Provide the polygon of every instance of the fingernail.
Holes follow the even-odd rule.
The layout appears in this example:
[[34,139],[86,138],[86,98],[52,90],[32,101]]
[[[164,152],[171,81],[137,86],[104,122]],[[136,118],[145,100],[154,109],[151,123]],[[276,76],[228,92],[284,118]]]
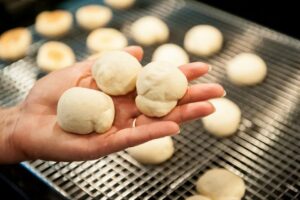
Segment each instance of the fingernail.
[[228,94],[227,93],[224,89],[224,92],[222,96],[223,97],[224,97]]
[[177,133],[176,131],[176,134],[180,134],[181,130],[179,129]]
[[211,72],[212,70],[212,65],[208,65],[208,72]]

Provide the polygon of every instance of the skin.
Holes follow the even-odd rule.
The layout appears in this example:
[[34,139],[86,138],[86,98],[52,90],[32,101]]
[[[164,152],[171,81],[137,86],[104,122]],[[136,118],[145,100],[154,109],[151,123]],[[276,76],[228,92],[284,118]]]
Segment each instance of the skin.
[[[150,118],[140,113],[135,105],[136,92],[123,96],[113,97],[116,112],[115,119],[113,126],[109,131],[103,134],[92,133],[87,135],[78,135],[65,132],[57,125],[56,115],[57,103],[63,92],[72,87],[83,87],[87,88],[98,89],[95,82],[91,76],[91,67],[95,61],[90,60],[75,64],[76,65],[49,74],[36,82],[25,100],[19,105],[8,109],[0,110],[0,163],[14,163],[26,160],[31,160],[40,159],[58,161],[76,161],[96,159],[101,157],[145,142],[154,139],[166,136],[174,135],[180,132],[179,124],[188,121],[193,120],[211,114],[214,110],[213,106],[206,101],[209,99],[223,96],[224,92],[223,88],[217,84],[198,84],[190,86],[185,95],[171,113],[162,118]],[[181,71],[185,74],[188,80],[192,80],[204,75],[208,72],[209,66],[204,63],[197,62],[184,65],[180,67]],[[139,47],[133,46],[124,49],[139,60],[143,58],[143,50]],[[136,119],[136,127],[132,128],[133,119]]]

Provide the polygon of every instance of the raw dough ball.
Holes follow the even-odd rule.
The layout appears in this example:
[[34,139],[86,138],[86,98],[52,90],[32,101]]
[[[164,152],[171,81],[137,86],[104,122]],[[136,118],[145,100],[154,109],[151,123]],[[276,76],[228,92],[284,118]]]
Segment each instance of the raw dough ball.
[[195,195],[190,197],[189,197],[184,200],[212,200],[210,198],[200,195]]
[[241,53],[228,62],[227,69],[227,74],[231,82],[232,82],[238,85],[254,85],[259,83],[263,81],[266,76],[267,72],[267,67],[265,62],[258,56],[254,54],[248,53]]
[[15,28],[7,31],[3,33],[0,37],[0,59],[7,60],[16,60],[25,56],[29,48],[32,41],[32,37],[30,32],[28,29],[19,27],[21,28]]
[[116,9],[127,9],[131,7],[135,2],[137,0],[104,0],[105,4],[106,4]]
[[169,159],[173,155],[174,151],[174,147],[172,138],[169,136],[161,138],[152,140],[147,142],[127,149],[128,154],[131,156],[136,160],[141,163],[146,164],[159,164]]
[[209,197],[213,200],[241,200],[244,195],[246,189],[244,181],[238,176],[225,169],[217,168],[206,171],[200,178],[199,178],[196,185],[197,189],[198,192]]
[[96,5],[86,5],[88,6],[84,6],[77,10],[76,15],[76,19],[79,25],[83,28],[88,30],[92,30],[106,25],[112,18],[112,11],[108,8],[104,6]]
[[37,58],[37,62],[38,66],[44,70],[49,72],[61,69],[70,66],[75,63],[76,59],[73,51],[70,47],[65,44],[64,43],[51,41],[52,42],[47,42],[41,46],[38,52]]
[[163,61],[168,62],[175,66],[181,66],[181,65],[189,63],[189,57],[185,51],[179,46],[178,45],[169,43],[170,44],[164,44],[157,48],[153,54],[152,59],[152,61]]
[[214,113],[209,115],[209,116],[202,118],[203,124],[204,124],[204,128],[211,133],[217,136],[222,137],[231,135],[236,132],[239,126],[241,119],[241,111],[239,107],[233,102],[228,99],[224,98],[216,98],[218,99],[213,99],[208,102],[212,103],[216,110]]
[[101,133],[105,132],[111,128],[114,120],[115,111],[113,102],[111,98],[107,95],[99,91],[85,88],[75,87],[64,92],[62,96],[60,97],[57,108],[57,120],[59,125],[63,130],[74,133],[81,134],[87,134],[96,131],[97,133]]
[[152,62],[145,66],[141,71],[138,76],[137,81],[137,91],[138,95],[136,98],[136,104],[139,110],[144,114],[151,117],[161,117],[167,115],[176,105],[178,100],[182,98],[186,91],[188,86],[188,82],[184,74],[176,67],[166,62]]
[[169,37],[169,29],[165,22],[164,22],[158,18],[153,16],[146,16],[139,19],[133,23],[131,29],[132,35],[135,41],[141,44],[146,46],[153,45],[153,44],[165,42]]
[[221,32],[216,28],[212,26],[208,25],[199,25],[192,27],[186,34],[184,40],[184,46],[187,51],[193,54],[200,56],[209,56],[217,52],[221,49],[223,41],[223,37]]
[[137,76],[142,67],[138,60],[135,57],[124,51],[110,51],[112,52],[107,52],[102,55],[95,63],[92,68],[92,75],[96,82],[99,88],[104,92],[111,95],[124,95],[134,90],[136,82]]
[[41,13],[37,16],[36,21],[35,27],[37,32],[42,35],[48,37],[57,37],[62,36],[69,32],[72,26],[73,20],[72,15],[70,12],[62,10],[56,10],[54,11],[45,11]]
[[87,39],[87,45],[90,50],[94,52],[98,52],[108,50],[120,50],[124,48],[128,45],[128,42],[124,34],[117,30],[112,28],[99,28],[90,33],[90,34]]

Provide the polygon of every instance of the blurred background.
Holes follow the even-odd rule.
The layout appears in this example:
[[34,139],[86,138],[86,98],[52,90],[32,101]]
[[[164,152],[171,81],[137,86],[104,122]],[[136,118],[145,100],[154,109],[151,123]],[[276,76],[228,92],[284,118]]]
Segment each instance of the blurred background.
[[[202,0],[200,1],[244,18],[286,34],[300,39],[300,31],[297,20],[300,16],[300,13],[296,9],[298,8],[297,1],[288,0],[282,1],[274,1],[248,0]],[[0,33],[8,29],[18,26],[27,26],[33,24],[36,15],[43,10],[48,10],[56,7],[58,3],[65,2],[71,3],[78,0],[40,0],[0,0]]]

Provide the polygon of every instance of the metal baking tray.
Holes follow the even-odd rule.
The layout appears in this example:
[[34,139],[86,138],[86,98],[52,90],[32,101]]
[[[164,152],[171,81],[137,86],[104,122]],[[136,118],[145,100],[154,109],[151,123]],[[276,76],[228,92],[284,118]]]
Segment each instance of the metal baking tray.
[[[170,42],[182,45],[185,32],[194,25],[201,24],[210,24],[217,27],[224,33],[225,43],[221,52],[209,58],[203,58],[190,55],[192,61],[204,61],[213,65],[213,71],[194,82],[217,82],[223,84],[227,92],[227,97],[237,103],[242,109],[242,121],[237,134],[229,138],[219,139],[204,131],[200,121],[196,121],[183,125],[181,134],[174,137],[176,151],[172,159],[158,166],[144,166],[136,162],[124,151],[113,154],[94,161],[80,162],[47,162],[40,160],[21,163],[27,168],[66,197],[72,199],[99,199],[103,200],[140,199],[168,199],[172,200],[183,199],[197,192],[194,185],[199,176],[205,171],[214,167],[224,167],[243,178],[248,186],[244,199],[251,200],[300,199],[300,122],[300,41],[203,4],[192,1],[172,0],[158,1],[140,0],[136,6],[128,11],[114,11],[114,20],[108,25],[123,30],[130,40],[130,44],[135,44],[130,38],[129,31],[130,23],[144,15],[155,15],[166,21],[171,30]],[[36,51],[45,40],[34,34],[35,41],[32,46],[30,55],[25,58],[13,63],[0,63],[0,106],[10,106],[16,104],[23,99],[37,79],[44,74],[36,67],[35,59]],[[231,84],[226,78],[224,67],[229,59],[241,52],[252,52],[261,56],[266,62],[268,66],[268,75],[264,83],[254,87],[238,87]],[[87,56],[88,52],[85,43],[87,33],[75,27],[72,33],[61,40],[70,45],[76,53],[79,61]],[[84,4],[102,2],[86,0],[63,5],[73,12]],[[154,47],[145,48],[145,56],[143,63],[150,62]]]

